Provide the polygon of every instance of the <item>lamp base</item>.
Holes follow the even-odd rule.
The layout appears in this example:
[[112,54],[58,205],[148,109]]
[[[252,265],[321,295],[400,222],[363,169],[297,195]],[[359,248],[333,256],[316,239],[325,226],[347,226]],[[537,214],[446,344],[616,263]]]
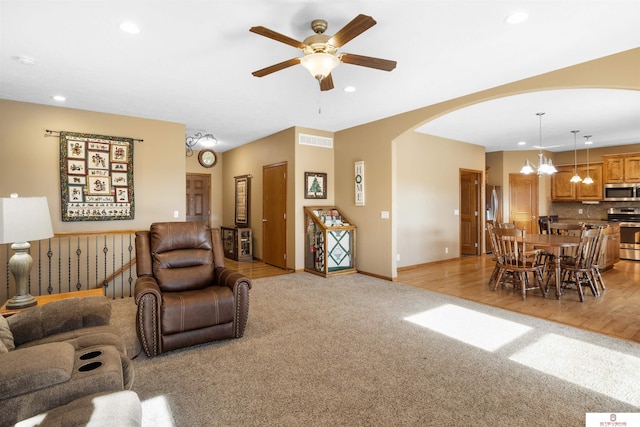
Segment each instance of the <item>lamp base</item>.
[[37,305],[37,300],[31,294],[22,295],[15,296],[6,302],[6,308],[12,310],[25,308]]

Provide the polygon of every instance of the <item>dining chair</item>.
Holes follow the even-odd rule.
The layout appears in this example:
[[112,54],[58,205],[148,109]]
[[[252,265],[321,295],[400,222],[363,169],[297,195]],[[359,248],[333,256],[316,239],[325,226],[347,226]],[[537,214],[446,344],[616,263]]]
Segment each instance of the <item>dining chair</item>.
[[526,239],[526,231],[514,228],[498,228],[494,230],[495,238],[494,242],[497,253],[497,261],[500,265],[497,277],[493,284],[492,291],[496,290],[498,284],[503,283],[503,279],[507,274],[511,274],[514,286],[520,288],[523,301],[526,300],[526,295],[529,290],[539,289],[544,297],[546,293],[544,286],[543,273],[544,265],[541,258],[541,251],[536,249],[532,250],[527,250]]
[[[580,237],[582,232],[585,229],[585,225],[581,223],[576,224],[572,223],[552,222],[554,221],[548,223],[548,234],[561,235]],[[575,248],[564,248],[560,254],[561,259],[570,258],[575,258]],[[551,258],[549,262],[553,261]]]
[[585,225],[581,223],[574,224],[570,223],[554,222],[552,221],[547,223],[548,229],[548,234],[565,235],[580,236],[582,231],[585,227]]
[[594,281],[595,286],[599,293],[606,290],[606,287],[600,269],[600,265],[604,262],[605,256],[606,242],[608,238],[604,231],[610,226],[608,225],[590,225],[589,228],[595,228],[600,230],[600,234],[598,238],[597,246],[594,254],[594,258],[591,267],[592,280]]
[[489,242],[490,248],[492,254],[492,258],[495,263],[494,269],[489,279],[488,285],[491,288],[495,282],[499,272],[500,268],[500,264],[497,260],[497,255],[495,245],[495,235],[494,231],[495,227],[492,221],[486,223],[487,234],[487,238]]
[[598,243],[599,238],[602,234],[602,229],[598,228],[586,228],[581,232],[580,242],[575,253],[575,257],[565,258],[561,263],[562,289],[570,289],[573,285],[577,289],[581,303],[584,302],[584,293],[582,289],[583,286],[589,286],[594,297],[600,296],[593,279],[593,273],[592,264],[597,255]]
[[506,223],[496,223],[497,228],[504,229],[515,229],[515,223],[508,222]]
[[494,270],[493,270],[488,283],[490,289],[494,290],[497,286],[497,279],[502,270],[501,283],[503,289],[507,283],[513,284],[513,275],[509,272],[503,271],[503,263],[501,260],[496,243],[496,236],[495,234],[496,224],[492,223],[487,223],[487,234],[492,254],[492,258],[495,263]]

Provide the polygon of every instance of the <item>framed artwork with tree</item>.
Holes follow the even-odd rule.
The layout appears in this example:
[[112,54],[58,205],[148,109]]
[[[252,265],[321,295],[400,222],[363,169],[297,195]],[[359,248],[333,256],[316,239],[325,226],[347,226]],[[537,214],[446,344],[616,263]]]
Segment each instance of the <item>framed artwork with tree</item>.
[[307,199],[327,199],[327,173],[305,172],[305,193],[304,197]]

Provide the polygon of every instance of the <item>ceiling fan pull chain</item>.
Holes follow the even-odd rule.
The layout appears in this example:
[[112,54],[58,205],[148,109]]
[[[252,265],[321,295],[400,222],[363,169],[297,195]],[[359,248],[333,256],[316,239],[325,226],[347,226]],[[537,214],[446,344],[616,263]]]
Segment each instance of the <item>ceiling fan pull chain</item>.
[[322,112],[321,109],[321,96],[322,92],[319,85],[318,90],[318,97],[317,101],[318,107],[318,113],[320,116]]

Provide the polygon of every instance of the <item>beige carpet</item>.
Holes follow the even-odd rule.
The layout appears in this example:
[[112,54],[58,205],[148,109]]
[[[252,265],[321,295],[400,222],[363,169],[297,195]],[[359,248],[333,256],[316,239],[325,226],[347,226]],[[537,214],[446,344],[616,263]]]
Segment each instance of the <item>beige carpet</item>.
[[[303,273],[253,280],[248,327],[244,338],[202,345],[148,359],[143,353],[135,359],[136,378],[133,389],[140,395],[146,425],[214,426],[584,426],[586,412],[638,412],[640,404],[640,345],[395,283],[356,274],[327,279]],[[114,323],[121,327],[133,355],[139,350],[134,328],[135,305],[130,298],[114,300]]]

